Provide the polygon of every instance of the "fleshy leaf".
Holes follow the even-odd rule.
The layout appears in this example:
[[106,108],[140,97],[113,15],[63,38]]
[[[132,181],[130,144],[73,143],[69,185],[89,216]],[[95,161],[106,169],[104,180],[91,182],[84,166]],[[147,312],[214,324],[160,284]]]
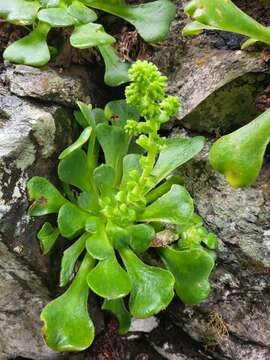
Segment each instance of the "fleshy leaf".
[[93,23],[86,24],[80,25],[75,28],[70,38],[70,42],[72,46],[76,48],[85,49],[90,47],[109,44],[114,44],[115,40],[112,36],[106,33],[102,25]]
[[120,17],[129,22],[136,27],[137,31],[146,42],[154,43],[163,40],[167,35],[169,31],[170,25],[175,16],[176,10],[171,1],[165,0],[160,0],[138,5],[126,5],[125,2],[113,1],[115,0],[99,1],[85,0],[84,2],[97,9],[105,11],[114,15]]
[[224,175],[231,186],[235,188],[247,186],[251,185],[256,179],[261,169],[266,148],[270,140],[270,110],[268,110],[246,125],[230,134],[223,136],[214,143],[209,154],[209,159],[213,168]]
[[150,203],[154,201],[164,194],[168,192],[174,184],[183,185],[183,180],[178,176],[173,176],[171,177],[160,185],[158,186],[149,193],[146,196],[147,203]]
[[138,220],[143,221],[161,221],[167,223],[178,224],[182,224],[188,222],[193,214],[194,209],[193,205],[193,201],[189,193],[183,186],[179,185],[173,185],[170,191],[158,199],[153,203],[147,207],[143,214],[140,215]]
[[[263,42],[270,45],[270,33],[269,28],[262,25],[254,19],[246,14],[231,1],[229,0],[224,1],[216,0],[193,0],[188,3],[184,9],[185,13],[189,16],[196,22],[195,27],[199,27],[198,22],[208,28],[214,28],[220,30],[238,33]],[[184,29],[184,34],[189,35],[198,34],[194,31],[188,32],[187,28]],[[192,30],[192,26],[188,27]]]
[[128,71],[130,67],[130,64],[125,62],[119,58],[113,46],[109,45],[99,45],[98,47],[101,54],[104,60],[105,66],[105,71],[104,80],[107,85],[113,87],[121,86],[120,85],[130,81],[128,74]]
[[113,125],[122,127],[123,129],[126,124],[127,120],[132,119],[138,121],[139,121],[140,117],[140,116],[136,107],[131,105],[127,104],[125,100],[116,100],[108,103],[105,107],[104,112],[107,119],[111,121]]
[[82,147],[88,140],[91,134],[92,130],[92,128],[90,127],[86,127],[80,135],[78,139],[71,145],[64,150],[62,152],[59,156],[59,159],[63,159],[67,156],[69,155],[76,150]]
[[88,234],[84,234],[67,249],[64,252],[61,262],[60,282],[60,286],[62,287],[66,285],[70,281],[73,271],[74,271],[74,267],[79,257],[85,248],[85,241]]
[[92,269],[87,278],[87,281],[89,286],[93,292],[102,297],[108,299],[117,299],[126,296],[131,290],[131,283],[129,277],[127,273],[119,264],[115,256],[114,255],[109,258],[105,260],[100,261],[96,267]]
[[113,194],[115,181],[115,173],[114,168],[109,165],[105,165],[103,164],[101,165],[95,169],[93,175],[94,181],[102,196],[109,196]]
[[44,323],[43,332],[47,345],[52,349],[59,352],[70,351],[82,351],[90,346],[94,338],[94,326],[90,317],[89,317],[87,304],[89,289],[86,280],[87,275],[94,264],[94,260],[87,254],[73,282],[67,291],[62,295],[47,305],[43,310],[41,314],[41,319]]
[[137,318],[145,318],[153,315],[166,308],[171,301],[174,295],[174,279],[172,275],[169,271],[160,268],[147,265],[142,262],[130,249],[126,248],[127,249],[122,249],[120,253],[123,261],[126,268],[132,284],[132,288],[129,303],[129,308],[132,315]]
[[48,24],[52,27],[62,27],[71,26],[76,23],[76,21],[73,17],[69,15],[66,8],[47,8],[39,11],[38,15],[38,19],[43,22]]
[[[113,255],[113,248],[109,240],[103,224],[100,222],[95,223],[91,224],[92,228],[93,226],[97,229],[93,229],[93,233],[90,233],[86,240],[86,248],[89,254],[94,258],[101,260],[107,259]],[[89,221],[87,225],[86,226],[87,231],[91,231]],[[88,220],[91,221],[91,218]],[[93,216],[93,220],[95,220],[94,218]]]
[[131,236],[127,229],[119,226],[112,223],[108,223],[106,230],[111,241],[115,249],[119,249],[118,250],[128,246],[131,240]]
[[45,222],[39,232],[37,236],[41,243],[42,251],[43,249],[43,254],[46,255],[50,250],[59,236],[59,232],[58,228],[54,228],[49,222]]
[[93,22],[97,20],[97,16],[95,12],[82,4],[80,1],[73,1],[71,5],[68,7],[67,11],[69,15],[76,19],[76,22],[80,24],[85,24]]
[[77,203],[80,208],[87,211],[92,213],[96,213],[99,209],[98,198],[97,200],[96,194],[95,194],[91,192],[82,192],[79,196],[77,200]]
[[3,58],[11,62],[16,63],[34,66],[42,66],[48,63],[50,59],[50,52],[46,41],[48,33],[50,29],[49,25],[45,23],[39,23],[32,32],[28,35],[16,41],[6,48],[3,54]]
[[138,173],[138,175],[141,175],[143,170],[141,164],[140,159],[141,161],[141,155],[137,154],[127,154],[123,159],[123,174],[122,178],[121,187],[124,187],[129,180],[131,180],[130,176],[130,172],[136,170]]
[[119,334],[123,335],[127,333],[130,327],[131,323],[131,317],[125,306],[123,299],[119,298],[121,299],[110,300],[106,300],[105,298],[103,305],[102,306],[102,310],[108,310],[112,312],[117,318],[119,323],[119,327],[118,330]]
[[105,158],[106,164],[114,168],[116,172],[116,179],[118,183],[122,174],[122,159],[126,154],[128,150],[130,139],[130,137],[126,135],[125,131],[119,127],[106,125],[107,124],[99,124],[96,128],[96,134],[99,142],[103,150]]
[[159,249],[162,259],[167,267],[173,274],[175,278],[175,290],[180,299],[185,303],[189,305],[197,304],[204,300],[209,295],[210,287],[208,279],[211,272],[214,266],[214,261],[211,255],[201,247],[191,248],[192,249],[178,251],[169,247]]
[[58,221],[58,225],[61,235],[67,238],[71,238],[74,236],[79,234],[84,228],[89,214],[88,214],[82,210],[77,206],[71,203],[67,203],[60,208],[57,221]]
[[41,177],[35,176],[28,181],[27,186],[30,201],[34,201],[29,209],[29,214],[32,216],[40,216],[44,215],[58,212],[62,205],[64,205],[67,201],[53,185],[46,179]]
[[155,230],[150,225],[142,224],[135,224],[137,225],[132,225],[127,228],[127,230],[131,236],[130,245],[135,252],[138,253],[145,252],[149,247],[155,235]]
[[3,18],[9,22],[20,25],[25,25],[34,23],[40,5],[39,1],[35,1],[17,0],[13,0],[9,1],[5,0],[0,0],[0,17]]
[[191,139],[184,139],[180,138],[172,139],[167,140],[167,146],[160,154],[153,170],[152,174],[155,178],[155,184],[159,183],[160,181],[164,179],[180,166],[192,158],[201,151],[204,145],[204,137],[198,136]]
[[88,192],[94,192],[90,182],[90,171],[88,166],[87,157],[84,151],[79,149],[72,152],[71,154],[60,161],[58,167],[58,175],[61,180],[66,183],[77,187],[83,191]]
[[204,24],[197,21],[192,21],[194,22],[189,23],[183,28],[182,33],[183,36],[190,36],[197,35],[201,34],[204,30],[216,30],[218,29],[213,26],[209,26]]

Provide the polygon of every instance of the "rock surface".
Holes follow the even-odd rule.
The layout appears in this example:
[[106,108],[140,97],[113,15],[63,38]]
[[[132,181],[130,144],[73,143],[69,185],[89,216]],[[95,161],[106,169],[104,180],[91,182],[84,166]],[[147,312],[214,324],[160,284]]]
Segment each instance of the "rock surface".
[[227,33],[226,37],[227,41],[222,47],[217,43],[223,34],[213,32],[209,32],[201,36],[182,38],[180,34],[183,27],[189,21],[183,13],[183,7],[188,1],[175,1],[178,10],[176,19],[173,24],[169,39],[155,50],[151,60],[155,62],[159,67],[169,78],[169,92],[180,97],[182,101],[182,110],[176,117],[176,122],[181,120],[181,124],[190,129],[202,132],[228,132],[250,121],[258,115],[259,111],[256,107],[256,98],[262,95],[269,82],[269,67],[265,62],[260,52],[254,51],[239,51],[242,37],[237,37],[234,46],[230,45],[230,39],[236,36]]
[[0,241],[0,360],[7,360],[18,356],[31,359],[46,360],[52,360],[61,359],[62,357],[47,348],[42,338],[40,331],[39,313],[42,308],[49,299],[48,291],[45,289],[40,280],[29,268],[18,260],[15,255],[10,253],[6,246]]
[[90,80],[90,76],[84,68],[77,67],[70,70],[68,75],[52,69],[42,70],[41,69],[23,65],[16,65],[8,67],[4,76],[5,80],[8,84],[11,93],[21,97],[28,97],[44,101],[67,106],[72,107],[76,106],[76,101],[81,100],[79,101],[89,102],[93,101],[93,95],[95,92],[95,87]]

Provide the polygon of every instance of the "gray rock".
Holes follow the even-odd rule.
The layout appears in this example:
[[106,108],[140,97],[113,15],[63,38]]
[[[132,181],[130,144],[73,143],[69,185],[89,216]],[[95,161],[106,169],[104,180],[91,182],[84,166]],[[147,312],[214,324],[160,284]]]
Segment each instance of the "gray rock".
[[49,295],[39,278],[25,265],[18,260],[14,254],[10,253],[4,244],[0,241],[0,338],[0,360],[7,360],[18,356],[30,359],[47,360],[51,360],[62,359],[61,355],[55,353],[47,348],[42,338],[40,328],[42,324],[39,320],[39,314],[41,309],[49,299]]
[[[19,356],[31,359],[58,359],[58,355],[48,349],[41,336],[41,324],[39,318],[40,309],[49,301],[49,293],[38,277],[21,261],[24,260],[40,273],[48,280],[49,258],[42,256],[36,235],[42,220],[34,220],[29,218],[27,214],[28,205],[26,190],[26,183],[34,175],[44,176],[53,180],[56,173],[57,155],[71,141],[71,112],[58,105],[45,106],[13,95],[1,84],[0,89],[0,266],[1,270],[0,279],[0,359],[5,360]],[[5,245],[18,255],[10,253]]]
[[23,65],[16,65],[8,68],[3,77],[8,84],[11,92],[12,93],[21,97],[26,97],[35,98],[44,101],[71,107],[75,106],[76,101],[95,102],[95,97],[93,95],[97,93],[94,85],[85,69],[80,67],[75,67],[69,70],[68,76],[64,72],[57,71],[49,68],[44,70]]
[[27,214],[28,205],[26,190],[26,183],[32,176],[37,175],[52,179],[56,176],[57,156],[60,152],[70,141],[72,129],[71,124],[71,112],[57,105],[47,106],[37,104],[10,94],[5,87],[0,87],[0,107],[1,111],[0,124],[0,226],[0,240],[4,241],[9,247],[22,256],[33,266],[42,272],[46,272],[46,257],[42,257],[36,237],[36,232],[42,221],[30,219]]
[[182,108],[175,120],[180,121],[186,127],[197,131],[210,132],[228,132],[248,122],[257,116],[259,112],[256,106],[256,98],[260,96],[269,83],[269,68],[259,52],[232,50],[227,47],[216,48],[216,34],[210,34],[193,37],[181,38],[180,33],[184,25],[189,21],[183,13],[183,5],[188,1],[176,1],[178,10],[177,17],[173,24],[169,39],[160,47],[156,48],[151,58],[169,78],[169,92],[174,95],[179,96],[182,102]]

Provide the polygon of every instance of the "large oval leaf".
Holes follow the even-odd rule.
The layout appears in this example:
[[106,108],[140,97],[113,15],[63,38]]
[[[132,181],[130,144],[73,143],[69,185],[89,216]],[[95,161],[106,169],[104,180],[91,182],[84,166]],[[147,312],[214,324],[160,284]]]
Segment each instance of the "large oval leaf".
[[34,66],[42,66],[48,63],[50,59],[50,52],[46,41],[48,33],[50,29],[49,25],[45,23],[39,23],[32,32],[28,35],[16,41],[6,48],[3,54],[4,59],[13,63],[17,63],[22,64]]
[[58,167],[58,175],[61,180],[66,183],[77,187],[83,191],[93,193],[93,188],[90,182],[90,178],[91,174],[88,166],[87,157],[84,151],[80,149],[72,152],[71,154],[60,161]]
[[68,14],[75,18],[77,23],[80,24],[85,24],[93,22],[97,20],[97,16],[95,12],[82,4],[80,1],[72,1],[72,3],[68,8]]
[[46,8],[48,9],[43,9],[39,11],[38,15],[38,19],[43,22],[47,23],[52,27],[63,27],[70,26],[76,23],[76,21],[73,17],[69,15],[66,8]]
[[125,62],[121,59],[120,59],[115,50],[110,44],[105,45],[99,45],[98,48],[102,56],[105,63],[105,71],[104,80],[107,85],[113,87],[121,86],[120,85],[130,81],[128,73],[129,67],[130,69],[130,64]]
[[145,252],[149,247],[155,235],[155,231],[153,227],[149,225],[143,224],[135,224],[137,225],[132,225],[127,228],[127,230],[131,237],[130,240],[130,245],[135,252],[138,253]]
[[101,146],[104,153],[105,157],[106,164],[111,166],[115,170],[116,174],[116,182],[120,181],[122,174],[122,161],[128,150],[130,139],[130,137],[126,135],[125,131],[121,127],[112,126],[104,124],[99,124],[96,128],[96,132],[98,140]]
[[102,297],[108,299],[117,299],[126,296],[130,292],[131,288],[131,283],[128,275],[120,265],[114,255],[109,258],[105,260],[100,261],[96,267],[92,269],[87,278],[87,281],[89,286],[93,292]]
[[189,139],[175,138],[177,139],[167,139],[167,146],[162,150],[160,154],[151,175],[155,176],[154,180],[155,185],[159,182],[164,179],[180,166],[192,158],[201,151],[204,145],[204,137],[199,136]]
[[40,216],[44,215],[58,212],[62,205],[64,205],[67,201],[55,187],[46,179],[42,177],[35,176],[28,181],[27,186],[30,201],[34,201],[29,209],[29,214],[32,216]]
[[103,26],[99,24],[91,23],[86,24],[82,25],[75,27],[75,28],[70,38],[70,42],[72,46],[77,48],[84,49],[95,46],[103,45],[107,44],[111,44],[115,42],[115,39],[110,35],[105,32]]
[[71,203],[66,203],[68,204],[63,205],[59,211],[58,217],[57,222],[58,220],[58,225],[61,235],[67,238],[71,238],[74,236],[79,234],[84,228],[88,218],[89,214],[80,209],[79,207]]
[[146,208],[144,212],[140,215],[138,220],[150,222],[151,221],[161,221],[166,223],[179,224],[187,223],[192,216],[194,211],[193,201],[189,193],[183,186],[179,185],[173,185],[170,191],[159,198],[153,203]]
[[167,35],[169,31],[170,25],[175,16],[176,9],[170,0],[160,0],[138,5],[126,5],[124,1],[119,2],[114,0],[101,1],[83,0],[90,6],[105,11],[122,18],[134,25],[141,36],[145,41],[153,43],[163,40]]
[[39,1],[38,1],[16,0],[9,1],[5,0],[0,0],[0,17],[3,18],[9,22],[21,25],[25,25],[34,23],[40,5]]
[[90,346],[94,338],[94,326],[88,313],[88,308],[87,304],[89,288],[86,281],[87,275],[94,264],[94,263],[90,256],[87,254],[73,282],[67,291],[62,295],[47,305],[43,310],[41,314],[41,319],[44,323],[43,332],[46,342],[50,348],[58,352],[71,351],[82,351]]
[[[90,224],[86,224],[86,228],[89,232],[91,226],[94,230],[95,231],[91,234],[90,232],[86,240],[86,248],[89,254],[94,258],[99,260],[103,260],[108,258],[112,256],[113,254],[113,248],[109,240],[103,224],[98,222],[94,223]],[[93,221],[95,221],[95,219],[93,216]],[[92,219],[89,219],[89,223],[90,221]],[[93,228],[97,228],[96,230]]]
[[132,288],[129,303],[129,308],[132,315],[137,318],[145,318],[153,315],[166,308],[171,301],[174,295],[174,278],[170,272],[160,268],[147,265],[142,262],[131,250],[126,248],[127,249],[122,249],[120,253],[132,284]]
[[180,299],[185,303],[189,305],[193,305],[199,303],[209,296],[210,286],[208,279],[211,272],[214,266],[214,259],[208,252],[201,247],[192,248],[187,250],[177,250],[167,247],[159,250],[162,259],[168,268],[173,274],[175,278],[175,290]]

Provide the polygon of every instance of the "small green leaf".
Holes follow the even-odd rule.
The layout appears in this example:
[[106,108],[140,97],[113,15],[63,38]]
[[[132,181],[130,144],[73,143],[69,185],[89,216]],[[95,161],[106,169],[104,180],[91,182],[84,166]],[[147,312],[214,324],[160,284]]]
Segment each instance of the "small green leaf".
[[45,222],[39,232],[37,236],[41,243],[42,250],[44,255],[46,255],[50,250],[59,236],[59,232],[58,228],[54,228],[49,222]]
[[149,247],[155,235],[155,231],[152,226],[144,224],[135,224],[137,225],[132,225],[127,228],[128,233],[131,235],[130,245],[135,252],[137,253],[141,253],[146,251]]
[[18,40],[7,47],[3,54],[4,59],[13,63],[17,63],[22,64],[34,66],[42,66],[48,63],[50,59],[50,52],[46,41],[48,33],[50,29],[49,25],[45,23],[39,23],[32,32],[28,35]]
[[130,292],[131,288],[131,283],[128,274],[124,270],[119,264],[114,254],[113,256],[105,260],[100,261],[96,267],[88,274],[87,281],[89,286],[93,292],[102,297],[108,299],[117,299],[126,296]]
[[209,295],[210,287],[208,279],[211,272],[214,266],[214,259],[210,254],[201,247],[191,248],[192,249],[178,251],[169,247],[159,249],[162,260],[173,274],[176,282],[175,285],[176,293],[183,302],[189,305],[197,304],[204,300]]
[[112,312],[117,318],[119,322],[119,328],[118,330],[119,334],[123,335],[127,333],[130,327],[131,323],[131,317],[125,306],[123,299],[119,299],[111,300],[107,300],[105,299],[102,306],[102,310],[108,310]]
[[131,240],[131,236],[127,229],[114,224],[110,222],[107,226],[106,229],[106,230],[111,241],[114,247],[114,248],[119,250],[123,248],[128,246]]
[[126,5],[124,1],[119,2],[114,0],[100,1],[85,0],[85,3],[89,4],[89,6],[105,11],[114,15],[120,17],[129,22],[136,28],[138,32],[145,41],[153,43],[161,41],[166,37],[169,31],[170,25],[175,16],[176,9],[172,2],[167,0],[160,0],[138,5]]
[[69,155],[76,150],[82,147],[88,140],[91,134],[92,130],[92,128],[90,127],[86,127],[80,135],[79,137],[74,143],[64,150],[62,152],[59,156],[59,159],[63,159],[67,156]]
[[79,149],[72,152],[71,154],[60,161],[58,167],[58,176],[63,182],[77,187],[83,191],[88,192],[94,192],[90,182],[90,171],[88,166],[87,157],[84,151]]
[[113,194],[114,192],[115,176],[115,172],[113,168],[109,165],[105,165],[103,164],[101,165],[95,169],[93,175],[94,181],[102,196],[109,196]]
[[130,137],[126,135],[125,131],[119,127],[106,125],[107,124],[99,124],[96,128],[96,134],[99,142],[103,150],[105,157],[106,164],[114,168],[116,172],[116,178],[117,182],[120,181],[120,177],[122,176],[122,161],[128,150],[130,139]]
[[140,116],[136,107],[131,105],[127,104],[125,100],[116,100],[108,103],[105,107],[104,112],[107,119],[111,121],[113,125],[123,128],[125,127],[127,120],[132,119],[138,121],[139,121],[140,117]]
[[40,216],[53,213],[58,213],[58,212],[62,205],[64,205],[67,201],[60,193],[47,179],[40,177],[35,176],[28,181],[27,186],[30,201],[34,201],[29,209],[29,214],[32,216]]
[[193,205],[193,201],[190,195],[184,187],[180,185],[173,185],[168,193],[159,198],[145,209],[144,213],[139,216],[138,220],[150,222],[151,221],[161,221],[166,223],[179,224],[187,223],[192,216],[194,209]]
[[135,170],[136,170],[139,176],[141,175],[143,170],[141,164],[141,155],[137,154],[127,154],[123,159],[123,174],[122,178],[121,187],[125,187],[128,181],[131,180],[130,173],[131,172]]
[[153,170],[152,174],[155,178],[155,184],[159,183],[160,181],[164,179],[180,166],[192,158],[199,153],[202,149],[204,145],[204,137],[199,136],[189,139],[180,139],[182,138],[168,139],[167,142],[167,146],[160,154]]
[[82,192],[79,196],[77,200],[77,203],[80,208],[89,212],[94,213],[98,212],[99,211],[99,207],[98,200],[95,194],[87,192]]
[[201,34],[204,30],[216,30],[218,29],[213,26],[209,26],[204,24],[197,21],[192,21],[194,22],[189,23],[183,28],[182,33],[183,36],[190,36],[197,35]]
[[67,291],[62,295],[47,305],[43,310],[40,318],[44,323],[43,332],[47,345],[52,349],[59,352],[72,351],[82,351],[90,346],[94,338],[94,326],[88,312],[88,298],[89,288],[86,281],[87,274],[94,265],[94,260],[87,254],[73,282]]
[[169,191],[174,184],[183,185],[183,180],[178,176],[171,176],[170,178],[154,189],[149,193],[146,196],[147,203],[150,203],[154,201]]
[[137,318],[145,318],[153,315],[166,308],[171,301],[174,295],[174,279],[172,275],[169,271],[160,268],[147,265],[142,262],[130,249],[126,248],[127,249],[122,249],[120,253],[125,266],[127,270],[132,284],[132,288],[129,303],[129,308],[132,315]]
[[107,123],[107,121],[105,117],[104,112],[103,110],[98,108],[92,109],[92,106],[79,101],[78,100],[77,104],[87,123],[93,130],[94,133],[97,124],[102,123]]
[[[94,258],[99,260],[103,260],[108,258],[112,256],[113,254],[113,248],[109,240],[103,225],[102,223],[96,223],[97,228],[96,231],[89,235],[86,240],[86,248],[89,254]],[[88,225],[86,225],[89,231],[89,222]]]
[[60,282],[60,286],[62,287],[66,285],[70,281],[72,274],[74,270],[74,267],[79,257],[85,248],[85,244],[86,238],[88,234],[84,233],[82,236],[67,249],[64,252],[61,262]]
[[48,24],[52,27],[62,27],[71,26],[75,24],[76,22],[74,18],[68,14],[67,9],[65,8],[47,8],[39,11],[38,15],[38,19],[43,22]]
[[80,233],[84,228],[89,215],[77,206],[71,203],[67,203],[60,208],[57,221],[58,221],[58,225],[61,235],[67,238],[71,238]]
[[69,15],[75,18],[77,23],[81,24],[85,24],[93,22],[97,20],[97,16],[95,12],[84,5],[79,1],[73,1],[71,5],[69,6],[67,10]]
[[75,27],[75,28],[70,38],[70,42],[72,46],[76,48],[85,49],[90,47],[114,43],[115,41],[114,37],[106,33],[102,25],[93,23],[90,23],[82,25]]
[[39,1],[36,1],[16,0],[9,1],[5,0],[0,0],[0,17],[3,18],[9,22],[19,25],[26,25],[34,23],[35,21],[38,10],[40,7]]
[[109,43],[105,45],[99,45],[98,48],[104,60],[105,66],[105,70],[104,81],[108,86],[115,87],[120,86],[120,85],[130,81],[128,73],[129,67],[130,69],[130,64],[127,63],[120,59],[115,50]]

